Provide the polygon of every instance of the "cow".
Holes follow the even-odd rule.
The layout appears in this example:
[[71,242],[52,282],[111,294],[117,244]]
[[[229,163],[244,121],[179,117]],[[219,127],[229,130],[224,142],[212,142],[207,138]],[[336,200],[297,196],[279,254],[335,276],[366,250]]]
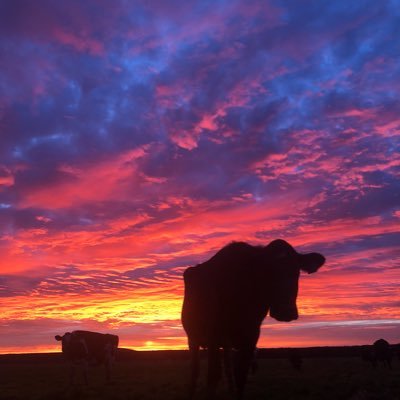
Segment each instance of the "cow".
[[94,332],[81,330],[77,330],[72,332],[67,332],[62,336],[56,334],[55,339],[62,342],[62,352],[65,358],[70,364],[70,383],[73,384],[75,380],[75,376],[76,366],[81,365],[83,369],[84,382],[88,385],[87,369],[89,365],[97,365],[104,364],[105,368],[107,381],[110,381],[111,375],[111,368],[114,363],[119,341],[119,337],[111,334],[105,334]]
[[225,369],[230,387],[235,393],[236,399],[242,399],[248,373],[260,333],[260,327],[267,314],[279,321],[291,321],[299,318],[296,303],[300,270],[310,273],[316,272],[325,262],[325,257],[318,253],[299,254],[288,242],[278,238],[266,246],[255,246],[242,242],[233,242],[224,247],[206,262],[187,268],[184,272],[184,297],[182,309],[182,324],[188,338],[189,351],[191,358],[190,397],[194,396],[199,370],[199,348],[206,348],[208,353],[207,398],[213,399],[221,373],[220,350],[222,348]]
[[361,347],[361,357],[364,362],[371,364],[371,366],[375,368],[376,366],[376,361],[372,345],[366,345]]
[[372,346],[372,353],[373,365],[375,366],[379,365],[379,362],[382,362],[383,366],[392,369],[392,350],[389,343],[384,339],[383,340],[382,338],[375,341]]

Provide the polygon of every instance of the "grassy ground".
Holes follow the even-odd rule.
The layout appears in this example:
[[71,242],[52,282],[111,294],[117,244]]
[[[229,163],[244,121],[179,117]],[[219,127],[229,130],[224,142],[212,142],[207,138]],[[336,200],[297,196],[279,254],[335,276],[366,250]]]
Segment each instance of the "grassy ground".
[[[47,363],[16,363],[0,364],[0,400],[68,400],[72,399],[91,400],[185,400],[186,379],[189,374],[189,363],[184,360],[143,360],[117,361],[114,370],[113,384],[106,384],[104,380],[104,372],[101,367],[89,368],[89,386],[82,384],[82,376],[78,374],[77,384],[71,387],[68,383],[67,369],[65,364],[59,362]],[[255,376],[250,376],[246,392],[246,400],[298,400],[400,400],[400,362],[395,363],[392,372],[381,367],[375,370],[358,358],[317,358],[304,360],[302,372],[293,370],[286,359],[259,360],[259,369]],[[229,400],[223,381],[219,389],[218,400]],[[204,365],[202,365],[203,374],[196,399],[204,398]]]

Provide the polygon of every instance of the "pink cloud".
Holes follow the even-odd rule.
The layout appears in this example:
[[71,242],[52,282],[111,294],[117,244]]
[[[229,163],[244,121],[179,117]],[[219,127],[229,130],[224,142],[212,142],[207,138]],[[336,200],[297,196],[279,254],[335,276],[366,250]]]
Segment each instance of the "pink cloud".
[[100,41],[86,36],[80,36],[75,33],[69,32],[59,28],[56,28],[53,32],[53,36],[58,43],[67,46],[71,46],[75,50],[79,52],[87,52],[93,55],[97,56],[101,56],[105,54],[104,44]]
[[1,168],[1,165],[0,168],[0,188],[1,190],[1,186],[8,187],[13,186],[15,182],[14,176],[13,175],[11,171],[7,168]]
[[20,207],[44,207],[48,209],[55,209],[74,206],[92,201],[100,201],[108,199],[114,196],[120,198],[127,195],[127,192],[144,182],[152,182],[152,179],[141,174],[136,165],[136,161],[141,158],[146,156],[147,146],[124,152],[118,155],[113,159],[107,160],[95,165],[87,165],[86,168],[78,168],[66,165],[59,167],[60,172],[65,172],[73,177],[72,182],[57,183],[53,185],[46,187],[37,188],[26,194],[19,204]]

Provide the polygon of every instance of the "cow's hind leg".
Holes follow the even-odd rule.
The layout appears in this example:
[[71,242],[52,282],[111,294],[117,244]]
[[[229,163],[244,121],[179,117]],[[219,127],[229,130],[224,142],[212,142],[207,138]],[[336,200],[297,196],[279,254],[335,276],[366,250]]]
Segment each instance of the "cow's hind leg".
[[208,366],[207,389],[207,400],[211,400],[215,398],[216,389],[221,376],[221,371],[220,352],[218,347],[209,346],[208,351]]
[[116,350],[112,347],[108,345],[105,349],[105,357],[104,362],[106,379],[107,383],[111,383],[111,371],[114,363]]
[[88,364],[87,360],[85,360],[82,362],[83,376],[85,385],[88,385]]
[[110,359],[106,359],[104,364],[105,366],[105,372],[107,384],[111,382],[111,376],[112,360]]
[[190,378],[189,395],[189,399],[192,399],[195,393],[199,374],[199,346],[197,345],[190,344],[189,346],[190,360],[191,364],[190,369]]
[[223,350],[223,357],[224,369],[227,382],[228,388],[230,395],[233,395],[234,391],[233,367],[233,363],[232,348],[228,347],[224,347]]

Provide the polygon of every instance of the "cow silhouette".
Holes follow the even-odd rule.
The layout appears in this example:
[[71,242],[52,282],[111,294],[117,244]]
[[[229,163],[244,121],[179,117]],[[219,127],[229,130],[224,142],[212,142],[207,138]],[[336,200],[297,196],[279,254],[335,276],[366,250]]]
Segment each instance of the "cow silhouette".
[[196,266],[187,268],[184,272],[184,284],[185,288],[182,312],[182,323],[187,335],[191,359],[190,397],[194,396],[199,370],[199,348],[206,348],[208,353],[207,396],[211,400],[214,396],[221,372],[220,349],[223,349],[225,369],[230,389],[235,392],[236,399],[242,399],[249,368],[252,362],[262,323],[267,314],[279,321],[291,321],[299,318],[296,303],[300,270],[310,273],[316,272],[325,262],[325,258],[319,253],[300,254],[286,241],[278,239],[265,246],[253,246],[243,242],[234,242],[224,247],[207,261]]
[[66,360],[70,365],[70,382],[72,385],[75,381],[76,367],[81,365],[85,383],[88,384],[88,375],[87,373],[88,365],[98,365],[103,364],[105,367],[107,381],[110,381],[111,375],[111,369],[114,362],[118,346],[119,340],[118,336],[110,334],[105,334],[88,331],[78,330],[71,332],[67,332],[62,336],[58,335],[54,336],[57,341],[61,341],[62,345],[62,352]]
[[374,362],[373,365],[376,366],[381,362],[385,368],[386,367],[392,370],[392,350],[389,343],[384,339],[380,339],[376,340],[373,344],[372,349],[372,357]]

